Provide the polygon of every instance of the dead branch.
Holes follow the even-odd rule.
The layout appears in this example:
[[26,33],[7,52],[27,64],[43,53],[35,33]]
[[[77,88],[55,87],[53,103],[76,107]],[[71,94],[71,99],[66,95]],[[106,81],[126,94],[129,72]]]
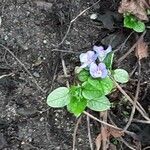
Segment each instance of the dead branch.
[[2,47],[13,56],[16,60],[24,69],[31,78],[33,82],[34,82],[38,89],[39,90],[44,93],[46,93],[46,91],[45,91],[41,88],[36,80],[30,72],[22,62],[16,57],[14,53],[5,46],[1,44],[0,45]]

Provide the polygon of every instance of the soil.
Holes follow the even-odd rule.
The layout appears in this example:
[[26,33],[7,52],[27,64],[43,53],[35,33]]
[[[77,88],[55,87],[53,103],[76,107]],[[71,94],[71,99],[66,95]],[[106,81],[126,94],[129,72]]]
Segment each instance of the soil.
[[[114,50],[118,48],[132,31],[123,28],[121,22],[123,20],[116,21],[109,17],[105,20],[106,16],[111,16],[112,12],[117,12],[117,8],[119,4],[119,0],[104,0],[91,8],[78,18],[73,24],[65,40],[62,45],[58,46],[67,31],[70,21],[78,15],[82,11],[97,1],[95,0],[44,0],[39,1],[37,0],[0,0],[0,87],[0,149],[5,150],[72,150],[72,136],[77,119],[71,114],[66,111],[66,108],[62,109],[53,109],[48,107],[46,103],[46,98],[49,92],[58,87],[66,84],[66,80],[63,76],[63,71],[61,61],[62,57],[64,59],[68,70],[68,74],[72,76],[69,78],[70,84],[74,79],[73,75],[75,66],[80,65],[78,58],[80,53],[91,49],[94,44],[102,43],[106,45],[111,44]],[[140,92],[139,101],[148,114],[150,111],[149,89],[150,75],[150,59],[144,59],[142,62],[142,72],[141,79],[142,83]],[[118,92],[116,97],[112,95],[112,101],[120,99],[111,111],[113,118],[118,126],[124,127],[131,111],[131,107]],[[122,62],[118,65],[117,60],[135,43],[134,34],[129,39],[122,50],[116,50],[115,67],[121,67],[125,69],[130,73],[133,71],[137,63],[137,59],[133,52]],[[142,148],[150,145],[149,139],[150,127],[146,124],[132,123],[129,130],[136,133],[141,144]],[[79,126],[76,146],[77,150],[90,150],[88,139],[86,120],[84,115],[82,121]],[[123,87],[129,94],[134,96],[137,83],[138,70],[135,70],[130,82]],[[91,120],[91,131],[93,143],[99,132],[100,126],[96,121]],[[92,21],[89,16],[96,12],[102,17],[98,21]],[[117,149],[129,149],[123,144],[118,141]],[[145,40],[149,43],[149,31],[147,31]],[[136,111],[135,119],[143,119]],[[126,141],[133,143],[133,140],[125,136]],[[107,26],[107,24],[116,24],[116,26]],[[99,115],[91,111],[91,113],[97,116]]]

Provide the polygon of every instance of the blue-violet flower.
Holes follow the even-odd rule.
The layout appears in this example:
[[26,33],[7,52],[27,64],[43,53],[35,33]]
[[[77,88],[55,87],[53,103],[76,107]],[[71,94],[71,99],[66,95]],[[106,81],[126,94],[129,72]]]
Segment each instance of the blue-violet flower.
[[100,63],[97,65],[96,63],[92,62],[90,66],[90,73],[93,78],[105,78],[107,76],[108,72],[106,68],[106,65],[104,63]]
[[90,65],[93,61],[94,63],[97,58],[97,54],[93,51],[88,51],[85,53],[83,53],[79,56],[81,64],[81,68],[91,67],[90,66]]
[[93,46],[93,50],[98,54],[98,58],[101,63],[103,60],[104,60],[108,53],[110,53],[112,51],[112,47],[109,45],[107,49],[105,51],[104,47],[100,46]]

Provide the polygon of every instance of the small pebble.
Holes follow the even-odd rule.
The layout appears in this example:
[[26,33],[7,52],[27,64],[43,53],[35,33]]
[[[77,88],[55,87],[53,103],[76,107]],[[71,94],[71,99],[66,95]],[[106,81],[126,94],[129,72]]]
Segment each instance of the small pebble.
[[34,76],[38,78],[40,77],[39,73],[38,72],[34,72],[33,75]]
[[29,142],[32,142],[32,138],[30,136],[28,139]]
[[44,117],[41,117],[40,120],[42,123],[44,121]]
[[48,42],[45,40],[43,40],[43,43],[46,44]]
[[4,40],[8,40],[8,36],[6,35],[5,34]]
[[91,20],[95,20],[97,18],[97,14],[92,14],[90,17]]
[[56,150],[60,150],[60,148],[62,147],[58,146],[57,145]]
[[72,44],[68,41],[64,42],[68,45]]

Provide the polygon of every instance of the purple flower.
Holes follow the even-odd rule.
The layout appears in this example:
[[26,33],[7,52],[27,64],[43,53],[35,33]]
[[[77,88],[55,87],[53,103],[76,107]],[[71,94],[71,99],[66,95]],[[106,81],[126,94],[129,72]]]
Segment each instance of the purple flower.
[[87,51],[86,53],[82,53],[79,57],[80,57],[81,67],[81,68],[90,67],[90,63],[91,64],[93,61],[94,63],[97,58],[97,53],[96,55],[94,51]]
[[98,65],[95,63],[91,63],[90,68],[90,73],[93,78],[100,78],[98,77],[103,78],[105,78],[107,76],[108,72],[106,68],[106,65],[103,63],[99,63]]
[[109,47],[105,50],[104,51],[104,47],[100,46],[93,46],[93,50],[98,54],[98,57],[99,61],[103,61],[109,52],[110,53],[112,51],[112,47],[111,46],[107,46]]

